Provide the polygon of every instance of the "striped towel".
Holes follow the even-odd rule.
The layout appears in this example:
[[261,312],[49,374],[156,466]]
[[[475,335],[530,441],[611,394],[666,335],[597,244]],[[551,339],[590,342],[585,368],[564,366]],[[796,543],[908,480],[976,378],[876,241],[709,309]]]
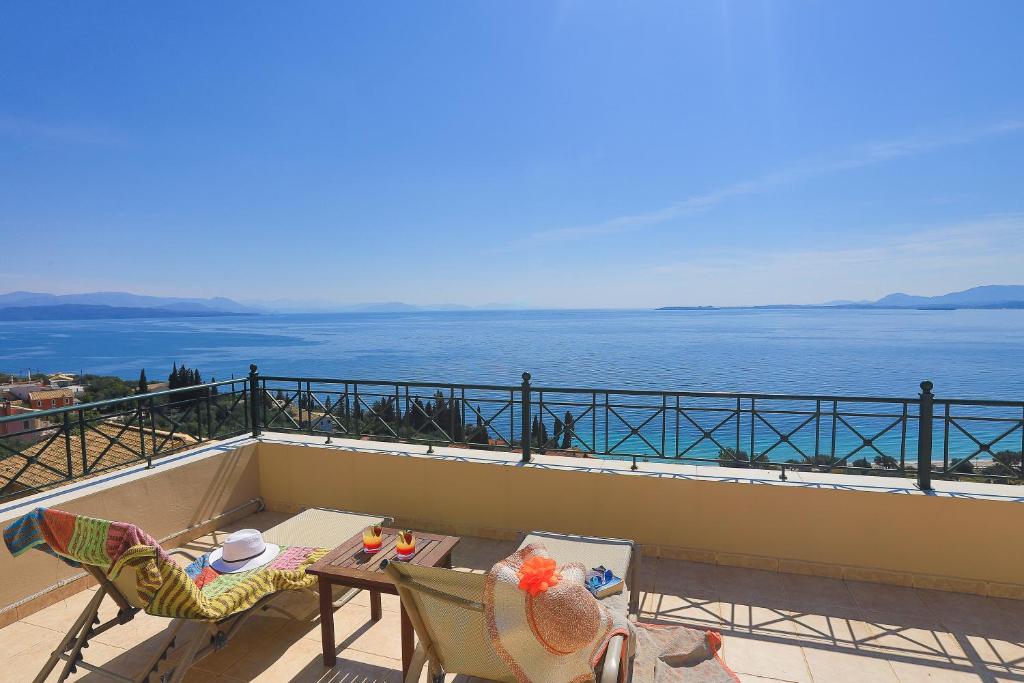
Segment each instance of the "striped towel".
[[282,548],[278,556],[268,565],[236,574],[219,574],[210,565],[207,554],[184,569],[170,557],[157,541],[133,524],[96,519],[54,509],[38,508],[11,523],[3,532],[5,544],[15,557],[34,548],[51,554],[72,566],[92,565],[99,568],[113,581],[127,573],[137,595],[124,595],[131,603],[157,616],[218,620],[251,607],[265,596],[276,592],[311,587],[317,579],[306,573],[306,568],[325,555],[328,549],[295,546]]

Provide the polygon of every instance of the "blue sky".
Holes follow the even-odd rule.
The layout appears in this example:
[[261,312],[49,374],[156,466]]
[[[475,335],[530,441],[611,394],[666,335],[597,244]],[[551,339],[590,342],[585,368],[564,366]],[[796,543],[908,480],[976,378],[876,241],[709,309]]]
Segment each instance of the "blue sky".
[[169,295],[354,302],[468,303],[508,302],[563,307],[797,303],[878,297],[892,291],[934,294],[981,284],[1024,282],[1024,53],[1020,39],[1024,2],[752,2],[665,3],[549,2],[446,2],[393,5],[340,3],[8,3],[0,32],[0,290],[80,291],[110,289]]

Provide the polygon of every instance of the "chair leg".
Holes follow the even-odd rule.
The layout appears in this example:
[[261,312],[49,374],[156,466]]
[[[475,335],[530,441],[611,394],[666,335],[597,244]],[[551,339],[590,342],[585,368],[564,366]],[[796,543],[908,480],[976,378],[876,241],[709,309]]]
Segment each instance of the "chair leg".
[[82,613],[76,620],[71,628],[51,655],[44,667],[36,677],[33,683],[43,683],[59,662],[67,649],[75,643],[72,653],[72,657],[66,665],[60,679],[64,680],[70,672],[70,666],[81,649],[80,641],[84,642],[83,636],[89,632],[98,613],[99,607],[106,594],[105,588],[99,588]]
[[191,666],[197,653],[203,645],[205,641],[209,639],[211,631],[211,626],[207,624],[201,627],[183,653],[182,658],[176,663],[171,676],[168,680],[168,683],[180,683]]
[[422,669],[427,659],[427,654],[425,649],[422,644],[418,644],[412,655],[406,676],[403,683],[418,683]]

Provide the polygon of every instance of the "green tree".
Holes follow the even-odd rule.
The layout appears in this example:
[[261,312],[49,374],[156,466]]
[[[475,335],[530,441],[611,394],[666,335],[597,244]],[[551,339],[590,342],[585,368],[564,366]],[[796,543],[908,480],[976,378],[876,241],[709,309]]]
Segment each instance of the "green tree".
[[974,462],[963,458],[954,458],[950,464],[950,471],[962,474],[973,474],[975,470]]
[[717,458],[719,466],[725,467],[744,468],[766,468],[769,462],[767,455],[763,453],[755,455],[752,459],[746,451],[733,448],[720,448]]
[[898,469],[898,461],[894,458],[890,456],[880,454],[874,457],[874,463],[884,469]]
[[572,441],[575,424],[575,419],[569,410],[567,411],[563,423],[563,427],[562,442],[561,446],[562,450],[570,450],[572,447]]
[[149,392],[145,369],[143,368],[140,372],[137,388],[137,393],[144,394]]

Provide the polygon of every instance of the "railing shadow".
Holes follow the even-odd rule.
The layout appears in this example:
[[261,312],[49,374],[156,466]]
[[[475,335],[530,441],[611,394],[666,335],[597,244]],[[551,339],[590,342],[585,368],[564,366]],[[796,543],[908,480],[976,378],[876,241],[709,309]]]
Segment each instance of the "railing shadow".
[[645,594],[641,620],[655,623],[682,624],[719,630],[725,638],[727,662],[731,639],[853,655],[867,659],[932,669],[931,676],[940,681],[944,674],[972,674],[986,681],[1024,681],[1024,602],[1008,601],[1004,604],[984,597],[821,578],[797,576],[660,559],[654,584],[640,585]]

